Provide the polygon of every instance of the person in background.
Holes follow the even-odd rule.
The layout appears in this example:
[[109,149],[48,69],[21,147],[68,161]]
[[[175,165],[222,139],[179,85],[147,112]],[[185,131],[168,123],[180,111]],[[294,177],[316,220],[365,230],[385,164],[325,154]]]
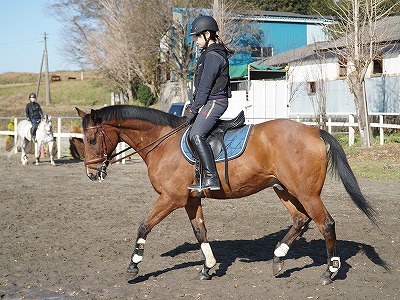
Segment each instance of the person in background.
[[32,124],[31,132],[32,140],[32,141],[36,142],[36,133],[38,125],[41,120],[43,116],[43,112],[39,103],[37,103],[36,94],[34,93],[30,93],[29,96],[30,101],[26,106],[26,110],[25,108],[27,118]]
[[210,16],[200,16],[193,21],[190,34],[196,42],[196,45],[202,49],[202,53],[197,63],[194,81],[195,92],[191,102],[186,109],[186,118],[188,122],[193,124],[189,135],[189,139],[196,153],[204,171],[205,178],[187,187],[190,189],[204,190],[203,189],[220,190],[220,184],[212,151],[206,139],[218,120],[226,110],[228,106],[228,98],[231,97],[229,71],[229,66],[228,55],[234,53],[228,49],[217,34],[219,30],[218,25],[214,18]]

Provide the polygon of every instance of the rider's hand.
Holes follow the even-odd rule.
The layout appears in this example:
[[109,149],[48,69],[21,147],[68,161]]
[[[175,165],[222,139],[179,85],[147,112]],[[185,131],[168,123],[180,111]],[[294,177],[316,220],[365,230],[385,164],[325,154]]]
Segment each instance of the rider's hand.
[[188,123],[192,123],[190,122],[194,121],[194,120],[196,116],[198,114],[192,111],[192,107],[191,105],[187,105],[185,111],[185,116]]

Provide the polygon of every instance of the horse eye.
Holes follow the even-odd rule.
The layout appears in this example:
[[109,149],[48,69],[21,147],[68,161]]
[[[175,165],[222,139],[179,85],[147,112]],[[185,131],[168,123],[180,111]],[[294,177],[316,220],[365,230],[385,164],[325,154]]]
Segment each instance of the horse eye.
[[94,138],[92,139],[88,139],[89,143],[92,145],[96,144],[96,139]]

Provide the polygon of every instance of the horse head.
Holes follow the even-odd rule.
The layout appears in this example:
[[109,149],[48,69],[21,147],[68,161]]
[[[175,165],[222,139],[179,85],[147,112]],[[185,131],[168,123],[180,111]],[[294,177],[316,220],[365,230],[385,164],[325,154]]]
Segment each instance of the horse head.
[[109,128],[105,128],[102,120],[98,115],[96,110],[92,109],[90,114],[87,114],[78,108],[76,108],[78,115],[82,118],[82,122],[85,159],[84,163],[86,167],[86,173],[89,178],[94,181],[97,180],[104,180],[107,174],[106,169],[110,163],[109,158],[116,147],[118,143],[118,139],[117,135],[112,133]]
[[45,135],[52,136],[53,134],[52,124],[51,117],[46,114],[45,114],[41,121],[42,125],[44,129]]

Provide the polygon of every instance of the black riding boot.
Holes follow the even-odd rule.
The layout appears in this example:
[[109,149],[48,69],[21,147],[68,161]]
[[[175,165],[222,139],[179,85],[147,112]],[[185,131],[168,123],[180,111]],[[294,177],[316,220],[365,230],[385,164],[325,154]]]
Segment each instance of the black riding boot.
[[38,125],[38,124],[34,122],[35,123],[32,123],[31,133],[31,137],[33,142],[36,142],[36,133]]
[[220,190],[220,184],[213,156],[213,154],[209,145],[205,139],[198,135],[192,136],[191,142],[194,149],[197,154],[203,169],[205,176],[204,178],[201,178],[201,184],[193,184],[188,186],[189,189],[194,189],[201,190],[205,189],[216,190]]

